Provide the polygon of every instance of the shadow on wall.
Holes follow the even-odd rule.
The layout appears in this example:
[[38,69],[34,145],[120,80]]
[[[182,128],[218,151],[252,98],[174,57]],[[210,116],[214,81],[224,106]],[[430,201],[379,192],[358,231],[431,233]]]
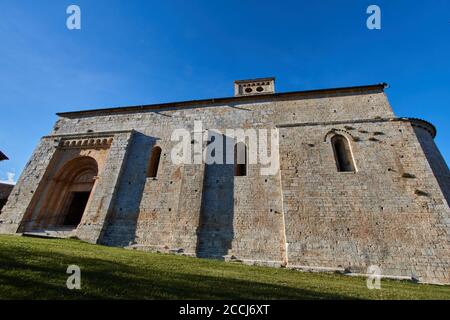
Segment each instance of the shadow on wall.
[[[204,177],[202,199],[200,218],[197,234],[197,239],[196,256],[204,258],[208,258],[223,259],[231,248],[234,235],[233,225],[234,215],[234,164],[225,164],[226,155],[225,148],[226,145],[234,146],[234,139],[223,136],[224,150],[223,155],[224,159],[223,164],[206,164]],[[218,134],[211,131],[209,141],[214,142]],[[211,151],[210,156],[215,157],[214,151]]]
[[425,130],[420,128],[414,127],[414,130],[421,146],[424,152],[430,166],[446,200],[448,205],[450,206],[450,171],[445,160],[436,145],[433,138]]
[[129,152],[125,161],[126,164],[123,170],[120,180],[116,199],[111,213],[108,219],[108,224],[104,235],[101,241],[102,244],[124,247],[129,245],[135,241],[135,238],[140,205],[147,178],[147,171],[152,149],[158,138],[149,136],[136,132],[133,137]]
[[12,185],[0,183],[0,215],[2,209],[7,202],[8,198],[11,193],[14,186],[15,185]]

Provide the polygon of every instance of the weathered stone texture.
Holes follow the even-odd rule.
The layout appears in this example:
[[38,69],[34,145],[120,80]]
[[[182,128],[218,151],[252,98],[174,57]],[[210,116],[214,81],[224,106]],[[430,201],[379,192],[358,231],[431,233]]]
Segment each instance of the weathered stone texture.
[[[436,279],[447,283],[449,279],[449,209],[439,186],[430,169],[411,123],[398,121],[358,124],[340,125],[300,126],[281,129],[280,153],[282,157],[281,166],[289,259],[291,265],[344,267],[356,272],[365,272],[370,265],[379,265],[386,274],[402,276],[413,276],[429,281]],[[358,172],[337,172],[332,149],[326,138],[327,133],[333,129],[349,137]],[[416,190],[423,191],[426,195],[416,195]]]
[[0,233],[13,233],[17,232],[20,224],[31,202],[34,193],[40,188],[44,187],[41,183],[48,166],[54,154],[56,142],[52,140],[43,138],[34,152],[30,160],[26,165],[25,168],[13,190],[9,198],[7,203],[2,210],[0,217]]
[[[448,203],[450,188],[449,170],[433,141],[434,128],[423,121],[395,118],[381,86],[372,86],[365,88],[349,88],[323,91],[235,98],[181,103],[170,105],[115,109],[83,113],[61,114],[51,135],[42,139],[21,177],[0,217],[0,233],[13,233],[19,231],[19,227],[33,229],[45,225],[25,225],[28,217],[45,215],[39,206],[46,203],[44,195],[60,169],[69,161],[81,157],[90,157],[98,163],[99,172],[81,222],[75,232],[78,237],[91,242],[156,251],[184,253],[188,255],[242,260],[247,263],[337,269],[345,268],[354,272],[366,272],[369,265],[379,265],[386,275],[417,277],[420,281],[450,283],[450,211]],[[170,140],[173,130],[180,128],[194,131],[194,121],[202,121],[203,130],[212,129],[262,128],[278,130],[280,169],[275,175],[261,176],[261,164],[249,164],[247,176],[234,177],[234,165],[174,164],[169,158],[175,143]],[[337,134],[347,137],[357,172],[338,172],[331,139]],[[158,145],[162,150],[157,178],[146,177],[152,149]],[[113,140],[108,145],[83,144],[105,138]]]

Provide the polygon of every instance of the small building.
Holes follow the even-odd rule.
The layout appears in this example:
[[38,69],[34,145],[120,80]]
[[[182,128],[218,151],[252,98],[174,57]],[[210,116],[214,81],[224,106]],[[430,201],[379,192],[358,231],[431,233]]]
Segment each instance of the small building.
[[3,183],[0,183],[0,212],[7,201],[9,196],[11,193],[14,186],[14,185],[7,184]]
[[1,151],[0,152],[0,161],[7,160],[9,160],[7,156]]
[[[0,184],[0,212],[5,204],[6,204],[8,198],[14,186],[9,184],[1,183]],[[8,160],[8,158],[4,153],[0,151],[0,161],[7,160]]]

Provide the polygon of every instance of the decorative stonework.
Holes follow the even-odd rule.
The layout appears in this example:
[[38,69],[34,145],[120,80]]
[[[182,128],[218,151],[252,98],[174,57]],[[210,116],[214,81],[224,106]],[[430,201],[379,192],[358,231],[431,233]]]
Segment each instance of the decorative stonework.
[[352,140],[352,141],[356,141],[357,140],[355,136],[350,133],[349,131],[342,129],[332,128],[324,137],[323,141],[325,142],[329,142],[332,136],[339,134],[346,136],[346,138]]
[[111,145],[113,141],[113,138],[107,138],[101,137],[103,138],[91,138],[69,139],[61,139],[61,140],[58,147],[63,149],[74,148],[106,148],[104,149],[110,148]]

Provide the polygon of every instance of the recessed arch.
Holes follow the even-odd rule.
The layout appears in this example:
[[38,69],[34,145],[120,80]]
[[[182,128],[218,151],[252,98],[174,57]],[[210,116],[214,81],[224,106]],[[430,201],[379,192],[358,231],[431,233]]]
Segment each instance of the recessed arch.
[[330,141],[332,146],[335,159],[336,163],[337,170],[340,172],[355,172],[356,169],[351,148],[348,139],[344,136],[340,134],[336,134],[332,136]]
[[98,173],[98,166],[97,162],[94,158],[87,156],[82,156],[73,159],[67,162],[58,172],[53,179],[60,181],[64,180],[67,181],[75,181],[76,179],[80,179],[80,176],[84,176],[88,173],[92,173],[95,177]]
[[155,146],[152,150],[150,159],[147,172],[147,177],[150,178],[155,178],[157,177],[159,168],[162,150],[159,146]]
[[69,160],[60,167],[49,179],[46,188],[40,192],[28,214],[22,222],[22,226],[25,231],[45,229],[73,228],[74,229],[78,227],[88,207],[92,192],[95,186],[99,170],[98,162],[94,158],[87,156],[79,156]]
[[62,191],[59,196],[55,200],[55,211],[57,215],[55,221],[55,226],[76,227],[79,225],[86,209],[98,174],[98,165],[96,160],[91,157],[85,156],[78,157],[66,163],[55,177],[55,186]]
[[247,176],[247,165],[248,159],[247,148],[246,144],[242,142],[239,142],[235,144],[234,149],[234,158],[235,176]]
[[324,137],[323,141],[326,142],[330,142],[331,138],[336,134],[341,135],[345,137],[350,141],[350,140],[355,141],[358,139],[348,131],[343,129],[338,129],[334,128],[329,131],[328,131]]

